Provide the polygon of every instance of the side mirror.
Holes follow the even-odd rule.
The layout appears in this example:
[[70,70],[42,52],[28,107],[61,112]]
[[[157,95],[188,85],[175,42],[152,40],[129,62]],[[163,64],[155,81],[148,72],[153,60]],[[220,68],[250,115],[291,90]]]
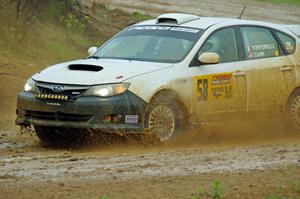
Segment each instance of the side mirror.
[[206,53],[202,53],[199,57],[198,59],[201,63],[206,64],[218,64],[220,61],[220,57],[218,53],[210,52],[204,52]]
[[94,54],[97,50],[99,48],[95,47],[90,47],[88,50],[88,55],[90,56]]

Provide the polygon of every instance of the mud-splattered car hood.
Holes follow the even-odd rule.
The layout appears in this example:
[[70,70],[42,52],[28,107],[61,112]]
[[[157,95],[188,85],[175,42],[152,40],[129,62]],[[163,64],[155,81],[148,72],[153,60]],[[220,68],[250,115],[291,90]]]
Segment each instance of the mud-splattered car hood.
[[[120,60],[102,59],[83,59],[69,62],[68,62],[51,66],[33,76],[33,80],[52,83],[66,84],[87,85],[91,85],[121,82],[128,79],[147,73],[166,68],[171,66],[174,64],[166,63],[145,62],[139,61]],[[89,66],[99,66],[99,71],[88,70]],[[75,66],[73,65],[82,66],[74,70],[70,69],[70,66]]]

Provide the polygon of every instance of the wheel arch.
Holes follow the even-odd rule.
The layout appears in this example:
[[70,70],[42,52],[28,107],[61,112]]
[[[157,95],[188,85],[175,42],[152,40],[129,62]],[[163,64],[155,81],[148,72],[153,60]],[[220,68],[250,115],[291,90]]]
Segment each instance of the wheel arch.
[[298,86],[294,88],[288,97],[286,103],[285,110],[287,110],[289,106],[289,104],[292,99],[296,94],[297,93],[299,92],[300,94],[300,85],[298,85]]
[[153,94],[149,101],[148,106],[146,108],[146,114],[148,110],[148,107],[154,100],[160,96],[166,96],[166,98],[171,100],[175,100],[175,101],[181,109],[183,112],[183,118],[185,121],[186,122],[188,121],[190,116],[189,116],[188,112],[189,114],[188,108],[180,96],[175,90],[168,88],[164,88],[160,90],[159,90]]

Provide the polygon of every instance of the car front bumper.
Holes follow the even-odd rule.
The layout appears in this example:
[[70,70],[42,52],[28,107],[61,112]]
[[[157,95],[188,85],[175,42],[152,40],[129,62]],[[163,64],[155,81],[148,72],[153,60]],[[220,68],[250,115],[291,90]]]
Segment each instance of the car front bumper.
[[[104,132],[140,132],[144,131],[144,125],[143,121],[146,104],[144,101],[132,93],[128,91],[126,93],[119,95],[105,98],[99,97],[90,97],[84,96],[80,97],[75,100],[64,101],[60,100],[53,100],[39,99],[35,98],[33,93],[27,92],[21,92],[18,97],[17,106],[17,113],[16,124],[23,126],[33,125],[42,126],[47,126],[69,128],[76,128],[97,129]],[[117,118],[117,121],[108,121],[104,119],[111,116]],[[135,118],[132,120],[126,118],[128,118]]]

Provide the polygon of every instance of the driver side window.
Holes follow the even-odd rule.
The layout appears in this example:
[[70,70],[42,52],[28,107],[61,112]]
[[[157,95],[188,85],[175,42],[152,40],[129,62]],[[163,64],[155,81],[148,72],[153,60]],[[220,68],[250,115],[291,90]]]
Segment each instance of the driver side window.
[[234,29],[232,28],[226,28],[228,29],[223,29],[218,31],[211,34],[202,46],[198,54],[199,57],[202,53],[208,52],[212,52],[217,53],[220,57],[220,63],[232,62],[238,60],[237,43]]

